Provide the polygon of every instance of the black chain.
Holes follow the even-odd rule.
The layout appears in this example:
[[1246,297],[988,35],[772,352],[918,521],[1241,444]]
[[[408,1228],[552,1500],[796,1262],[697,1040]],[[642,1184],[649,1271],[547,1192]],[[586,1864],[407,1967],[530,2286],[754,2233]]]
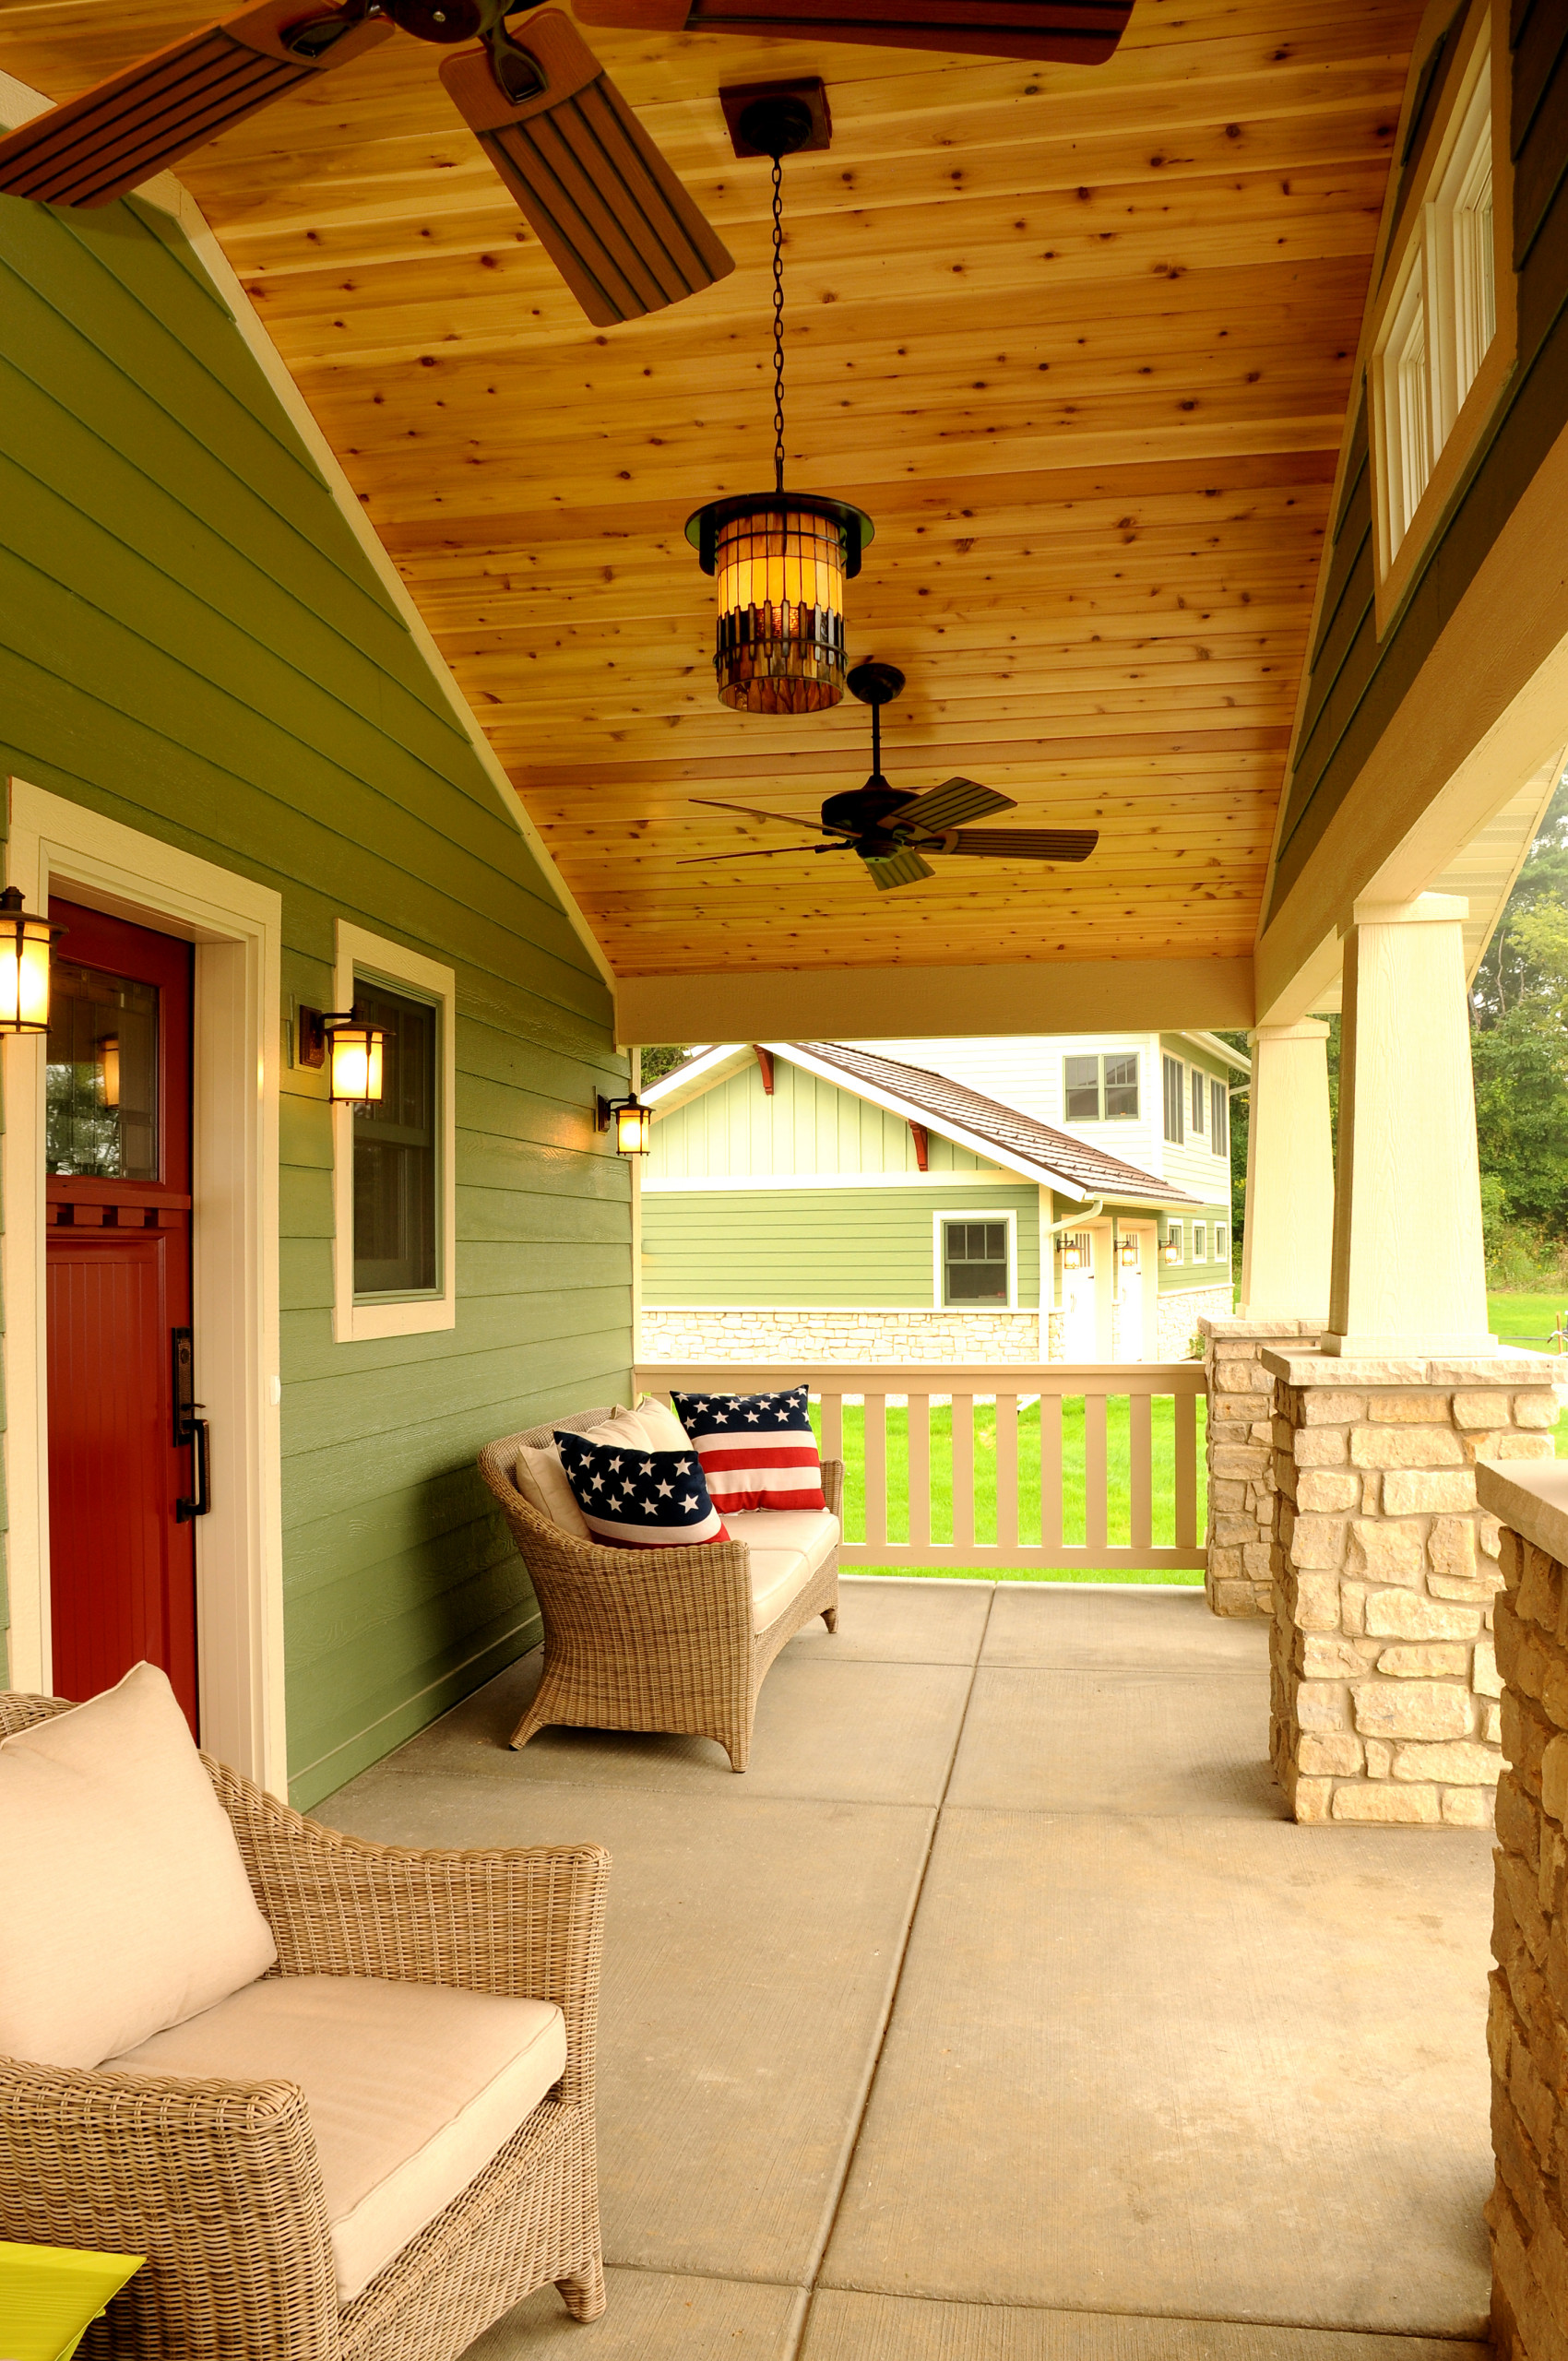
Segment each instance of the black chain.
[[782,158],[777,154],[772,160],[773,282],[774,321],[774,367],[775,393],[774,405],[776,489],[782,495],[785,477],[782,224]]

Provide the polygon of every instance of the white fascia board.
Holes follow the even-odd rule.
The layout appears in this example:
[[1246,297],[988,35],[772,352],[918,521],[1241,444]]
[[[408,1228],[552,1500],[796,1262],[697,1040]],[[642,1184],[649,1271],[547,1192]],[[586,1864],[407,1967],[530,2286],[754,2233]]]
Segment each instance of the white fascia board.
[[936,1132],[956,1145],[1036,1185],[1047,1184],[1076,1203],[1087,1202],[1092,1192],[1041,1164],[1026,1159],[910,1100],[907,1100],[814,1058],[796,1046],[782,1041],[763,1044],[777,1057],[905,1121]]
[[754,1056],[751,1044],[722,1044],[713,1047],[639,1094],[643,1103],[659,1113],[671,1112],[739,1070]]
[[1195,1030],[1184,1030],[1179,1038],[1191,1042],[1225,1062],[1234,1069],[1250,1075],[1252,1069],[1250,1059],[1229,1046],[1211,1032]]

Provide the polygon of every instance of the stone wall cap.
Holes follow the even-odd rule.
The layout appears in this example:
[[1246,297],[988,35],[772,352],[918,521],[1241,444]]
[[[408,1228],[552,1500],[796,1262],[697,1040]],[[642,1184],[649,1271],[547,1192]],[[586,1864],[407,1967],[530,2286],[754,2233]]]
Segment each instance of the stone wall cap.
[[1480,1458],[1476,1461],[1477,1495],[1479,1505],[1521,1536],[1560,1561],[1568,1561],[1568,1461],[1501,1462]]
[[1199,1333],[1217,1341],[1253,1342],[1273,1338],[1282,1340],[1311,1337],[1314,1343],[1326,1325],[1326,1321],[1283,1316],[1273,1319],[1249,1313],[1200,1315],[1197,1323]]
[[1484,1356],[1373,1358],[1263,1350],[1258,1357],[1264,1367],[1292,1386],[1340,1387],[1348,1390],[1405,1384],[1427,1387],[1538,1387],[1554,1383],[1563,1373],[1563,1362],[1555,1357],[1526,1351]]

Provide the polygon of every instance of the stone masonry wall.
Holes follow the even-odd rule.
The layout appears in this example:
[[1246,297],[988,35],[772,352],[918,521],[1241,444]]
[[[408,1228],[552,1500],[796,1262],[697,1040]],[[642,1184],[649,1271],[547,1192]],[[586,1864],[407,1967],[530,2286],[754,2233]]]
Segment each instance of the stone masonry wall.
[[1271,1577],[1275,1491],[1272,1405],[1274,1379],[1259,1359],[1265,1348],[1315,1346],[1318,1325],[1294,1319],[1253,1320],[1228,1311],[1222,1316],[1206,1316],[1197,1323],[1204,1337],[1207,1399],[1206,1438],[1208,1520],[1206,1595],[1212,1612],[1224,1617],[1267,1617],[1272,1613]]
[[1459,1361],[1353,1361],[1265,1350],[1264,1365],[1277,1379],[1273,1426],[1276,1490],[1272,1564],[1271,1751],[1295,1819],[1490,1825],[1501,1762],[1501,1689],[1492,1640],[1492,1599],[1501,1584],[1498,1522],[1477,1507],[1476,1460],[1551,1458],[1556,1406],[1548,1363],[1537,1355]]
[[689,1363],[706,1361],[748,1363],[938,1363],[1039,1362],[1040,1321],[1037,1312],[955,1313],[940,1311],[722,1310],[643,1307],[638,1358]]
[[1502,1534],[1499,1563],[1504,1592],[1495,1607],[1504,1749],[1510,1762],[1499,1784],[1492,1976],[1488,2037],[1492,2073],[1492,2123],[1498,2178],[1487,2209],[1493,2253],[1493,2334],[1500,2361],[1563,2361],[1568,2353],[1568,1576],[1562,1560],[1506,1528]]
[[1159,1295],[1157,1299],[1157,1357],[1162,1360],[1188,1359],[1194,1336],[1202,1331],[1206,1320],[1229,1313],[1233,1300],[1232,1287],[1228,1281],[1213,1287]]

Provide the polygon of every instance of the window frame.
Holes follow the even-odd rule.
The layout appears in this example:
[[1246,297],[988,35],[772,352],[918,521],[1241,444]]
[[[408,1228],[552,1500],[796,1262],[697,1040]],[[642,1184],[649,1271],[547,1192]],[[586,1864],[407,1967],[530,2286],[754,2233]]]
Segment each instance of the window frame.
[[1208,1224],[1206,1219],[1194,1219],[1191,1225],[1192,1247],[1190,1261],[1194,1264],[1208,1262]]
[[[1141,1055],[1136,1048],[1094,1052],[1077,1051],[1062,1053],[1062,1120],[1064,1124],[1113,1123],[1137,1122],[1142,1120],[1142,1089]],[[1084,1085],[1069,1086],[1068,1068],[1072,1062],[1087,1062],[1092,1060],[1095,1064],[1096,1115],[1091,1118],[1068,1114],[1069,1087],[1083,1088]],[[1131,1113],[1109,1113],[1108,1096],[1111,1086],[1107,1079],[1108,1063],[1130,1061],[1134,1072],[1131,1086],[1137,1103]],[[1121,1090],[1129,1086],[1124,1083],[1114,1086]]]
[[[1385,256],[1368,343],[1366,373],[1372,497],[1376,629],[1380,640],[1393,625],[1437,540],[1447,512],[1515,367],[1517,354],[1517,286],[1512,259],[1513,178],[1508,125],[1512,65],[1508,43],[1508,12],[1502,0],[1491,0],[1458,30],[1453,66],[1398,223],[1398,246]],[[1483,354],[1463,354],[1471,316],[1461,251],[1471,243],[1459,224],[1469,216],[1458,200],[1479,160],[1473,117],[1484,86],[1489,86],[1494,331]],[[1412,505],[1400,413],[1409,404],[1391,397],[1390,369],[1412,339],[1416,308],[1420,307],[1426,363],[1420,392],[1431,451],[1424,482]],[[1474,362],[1463,398],[1457,389],[1459,369]]]
[[1224,1221],[1216,1221],[1213,1226],[1213,1257],[1216,1262],[1228,1265],[1231,1259],[1231,1252],[1229,1242],[1229,1225]]
[[1211,1153],[1218,1157],[1229,1158],[1230,1145],[1229,1091],[1226,1081],[1210,1077],[1210,1103],[1209,1145]]
[[1191,1136],[1201,1141],[1206,1137],[1206,1114],[1207,1085],[1210,1078],[1206,1071],[1194,1064],[1190,1069],[1191,1084]]
[[340,919],[337,922],[334,1008],[350,1009],[359,979],[435,1006],[435,1160],[437,1285],[432,1289],[357,1299],[354,1289],[354,1146],[352,1108],[345,1104],[333,1105],[334,1199],[334,1341],[347,1342],[436,1332],[456,1326],[456,1273],[455,971]]
[[[961,1207],[943,1207],[932,1214],[932,1306],[935,1311],[968,1316],[1018,1310],[1017,1217],[1016,1209],[990,1207],[976,1210]],[[995,1224],[1005,1223],[1006,1232],[1007,1296],[1005,1303],[950,1304],[945,1299],[944,1224],[956,1222]]]
[[[1180,1146],[1185,1145],[1185,1066],[1182,1060],[1162,1051],[1162,1136],[1167,1145]],[[1175,1129],[1170,1128],[1174,1110]]]

